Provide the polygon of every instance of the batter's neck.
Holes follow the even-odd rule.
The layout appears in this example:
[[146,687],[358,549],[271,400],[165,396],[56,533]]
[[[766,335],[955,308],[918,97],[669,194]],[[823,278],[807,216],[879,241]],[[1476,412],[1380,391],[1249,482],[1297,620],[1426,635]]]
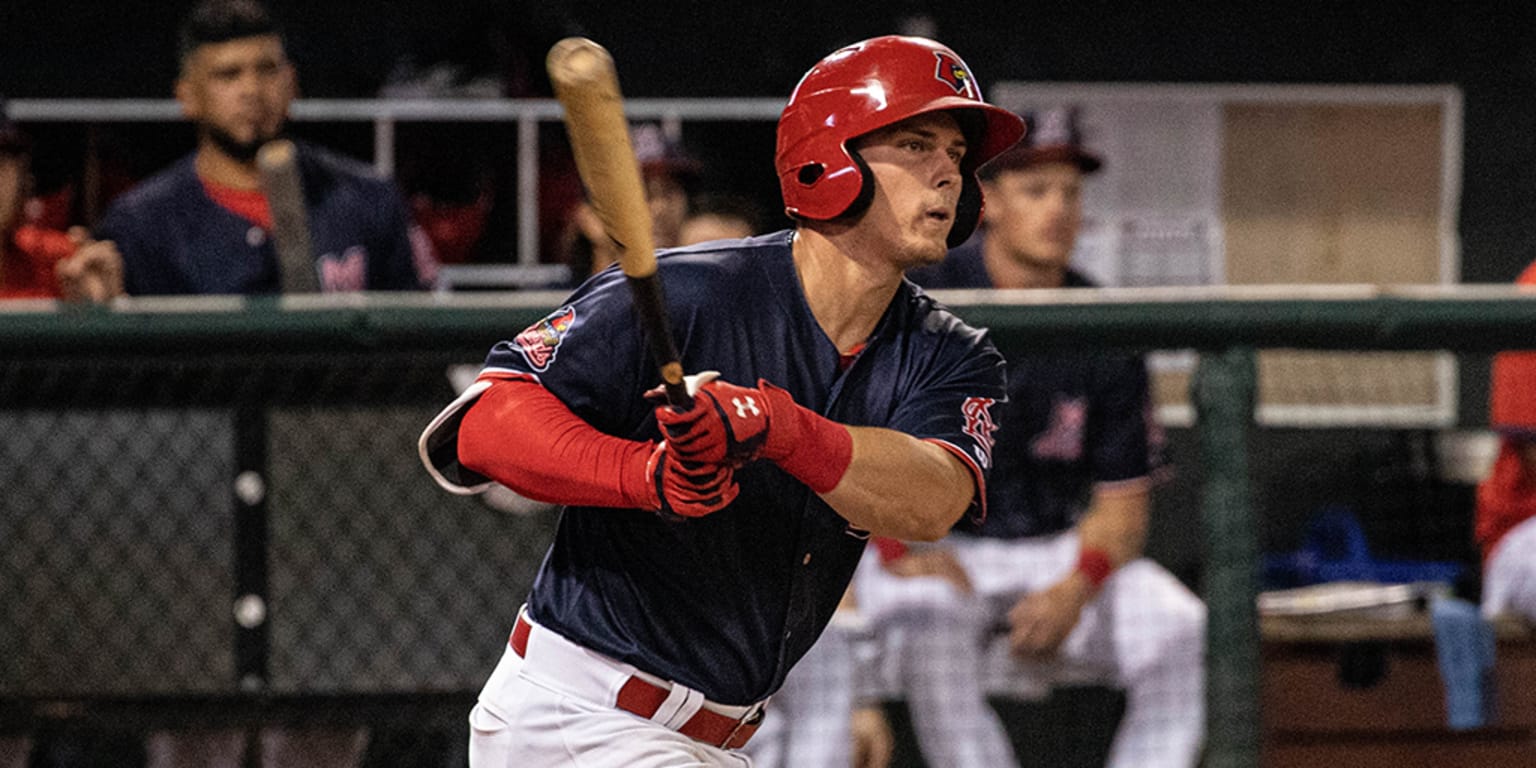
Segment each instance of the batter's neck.
[[901,280],[901,272],[861,262],[842,252],[834,243],[812,231],[800,229],[795,239],[793,251],[797,274],[811,311],[823,331],[842,354],[853,352],[868,339],[886,310]]

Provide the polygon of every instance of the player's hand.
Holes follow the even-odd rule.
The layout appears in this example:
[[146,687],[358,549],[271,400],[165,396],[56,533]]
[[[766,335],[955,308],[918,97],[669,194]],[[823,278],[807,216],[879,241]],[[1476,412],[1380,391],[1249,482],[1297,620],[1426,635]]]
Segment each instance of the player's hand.
[[1061,645],[1080,620],[1082,610],[1093,595],[1093,589],[1079,573],[1074,573],[1046,590],[1027,595],[1020,599],[1009,612],[1008,617],[1011,628],[1009,636],[1010,647],[1014,655],[1029,658],[1049,657],[1057,653]]
[[734,469],[728,466],[705,464],[684,461],[670,449],[667,442],[658,443],[647,464],[647,476],[653,479],[659,515],[671,519],[701,517],[718,511],[729,505],[738,495],[739,487],[734,478]]
[[894,736],[882,710],[877,706],[863,706],[855,708],[852,714],[851,727],[853,742],[853,768],[887,768],[892,760],[894,751]]
[[55,263],[55,275],[62,298],[72,301],[104,302],[124,293],[122,257],[112,241],[98,241],[91,239],[83,228],[77,227],[70,230],[69,235],[76,246],[75,253]]
[[656,410],[656,417],[674,451],[685,461],[739,467],[760,457],[770,461],[820,495],[832,492],[840,483],[853,459],[853,435],[848,428],[796,403],[791,393],[760,378],[755,388],[735,385],[716,378],[698,384],[691,407],[681,411],[665,406]]
[[[674,451],[688,461],[739,466],[763,455],[772,421],[773,400],[777,398],[761,389],[735,385],[719,380],[717,372],[700,373],[697,380],[689,382],[689,390],[694,399],[692,407],[681,412],[665,405],[656,409],[656,417]],[[787,398],[787,392],[777,391]]]
[[947,581],[961,594],[971,594],[974,590],[967,573],[951,550],[946,547],[932,547],[920,549],[911,550],[885,564],[886,569],[895,575],[907,578],[918,577],[934,577]]

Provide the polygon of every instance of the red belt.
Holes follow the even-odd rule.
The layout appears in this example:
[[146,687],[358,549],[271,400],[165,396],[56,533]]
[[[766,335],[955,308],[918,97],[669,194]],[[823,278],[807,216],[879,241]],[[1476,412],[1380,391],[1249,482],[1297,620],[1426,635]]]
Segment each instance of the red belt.
[[[745,745],[758,729],[762,721],[763,709],[759,706],[740,719],[734,718],[701,707],[692,717],[675,730],[699,742],[727,749],[737,749]],[[617,695],[615,706],[620,709],[650,720],[669,696],[670,690],[632,675],[622,686]],[[532,626],[520,613],[508,643],[519,657],[525,657],[528,639]]]

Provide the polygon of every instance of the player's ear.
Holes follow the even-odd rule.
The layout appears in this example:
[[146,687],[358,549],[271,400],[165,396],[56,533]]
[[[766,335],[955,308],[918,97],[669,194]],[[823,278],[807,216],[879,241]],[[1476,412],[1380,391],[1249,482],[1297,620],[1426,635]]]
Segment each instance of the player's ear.
[[197,120],[201,113],[201,105],[197,95],[196,87],[192,80],[192,75],[184,69],[175,82],[174,95],[180,106],[182,116],[191,120]]
[[290,61],[285,58],[282,67],[284,82],[284,88],[286,92],[286,100],[290,102],[302,97],[301,89],[299,85],[296,67]]

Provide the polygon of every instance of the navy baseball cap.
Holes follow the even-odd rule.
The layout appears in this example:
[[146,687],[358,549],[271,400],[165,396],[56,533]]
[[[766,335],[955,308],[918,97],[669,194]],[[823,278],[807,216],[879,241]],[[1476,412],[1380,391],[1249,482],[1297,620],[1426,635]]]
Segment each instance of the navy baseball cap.
[[0,95],[0,151],[9,154],[27,154],[31,148],[31,139],[15,122],[9,119],[5,98]]
[[1004,171],[1021,169],[1049,162],[1066,162],[1074,164],[1085,174],[1097,172],[1103,165],[1102,157],[1085,147],[1077,107],[1063,107],[1020,113],[1027,128],[1023,139],[979,169],[977,174],[983,179],[990,179]]
[[686,186],[696,181],[702,170],[702,164],[684,149],[681,144],[667,136],[660,125],[653,123],[642,123],[631,128],[632,145],[643,174],[648,177],[663,175],[677,178]]

